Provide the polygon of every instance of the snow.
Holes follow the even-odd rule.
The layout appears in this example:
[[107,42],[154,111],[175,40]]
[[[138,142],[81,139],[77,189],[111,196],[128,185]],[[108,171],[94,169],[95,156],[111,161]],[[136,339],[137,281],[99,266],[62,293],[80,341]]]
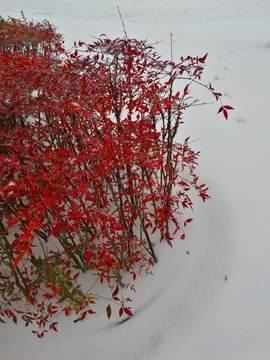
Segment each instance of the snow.
[[[170,33],[173,33],[174,59],[187,55],[202,56],[208,52],[207,65],[203,79],[224,94],[223,102],[234,107],[235,111],[230,111],[228,121],[216,114],[218,104],[194,108],[187,112],[179,141],[191,136],[193,149],[201,152],[199,172],[201,180],[209,185],[211,200],[205,204],[195,198],[193,221],[187,228],[185,241],[175,239],[172,250],[162,243],[158,248],[159,262],[154,269],[154,276],[137,279],[136,294],[131,294],[134,316],[120,326],[116,314],[108,321],[102,303],[100,317],[90,316],[86,321],[74,324],[71,318],[60,319],[59,333],[50,332],[40,341],[21,322],[16,327],[13,323],[1,325],[0,334],[1,357],[6,360],[19,359],[52,360],[61,359],[160,360],[265,360],[270,358],[270,248],[269,205],[270,149],[269,142],[270,128],[269,105],[270,83],[270,2],[266,0],[203,0],[146,0],[142,1],[68,0],[11,0],[1,2],[1,15],[19,18],[21,9],[29,19],[41,20],[45,18],[59,27],[59,32],[65,35],[67,47],[71,47],[75,39],[90,42],[103,32],[112,38],[124,35],[117,9],[119,5],[129,37],[148,38],[150,43],[165,40],[155,46],[157,50],[165,59],[170,57]],[[200,91],[199,95],[209,102],[210,94]]]

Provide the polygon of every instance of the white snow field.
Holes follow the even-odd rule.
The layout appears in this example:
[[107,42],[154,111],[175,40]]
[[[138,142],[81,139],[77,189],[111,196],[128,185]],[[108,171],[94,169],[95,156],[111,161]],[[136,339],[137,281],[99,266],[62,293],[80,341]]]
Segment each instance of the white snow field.
[[[201,151],[198,172],[202,182],[208,183],[211,200],[203,204],[195,193],[193,213],[184,214],[185,218],[192,216],[194,220],[187,228],[185,241],[175,238],[172,250],[165,244],[158,245],[159,262],[154,269],[154,276],[137,279],[136,294],[128,294],[133,298],[132,308],[134,316],[119,326],[117,313],[108,321],[105,312],[106,303],[101,305],[99,317],[92,315],[85,321],[74,324],[71,318],[59,318],[58,333],[49,332],[40,340],[32,334],[21,320],[17,326],[11,322],[0,326],[0,352],[2,360],[89,360],[270,360],[270,152],[270,0],[264,0],[146,0],[142,1],[122,0],[117,1],[93,0],[0,0],[0,13],[5,19],[8,15],[18,18],[22,9],[28,19],[41,20],[45,18],[59,27],[59,32],[65,35],[67,48],[72,46],[74,40],[89,42],[103,33],[112,38],[124,36],[117,8],[117,4],[121,11],[129,37],[144,39],[148,37],[150,43],[164,40],[155,47],[163,58],[170,58],[170,33],[173,33],[173,49],[175,62],[182,55],[202,56],[208,53],[203,81],[212,83],[215,89],[223,93],[223,102],[234,107],[235,111],[230,111],[228,121],[221,115],[216,115],[219,104],[194,107],[185,114],[185,123],[180,130],[179,141],[190,136],[194,150]],[[210,94],[200,90],[199,94],[205,101],[214,101]]]

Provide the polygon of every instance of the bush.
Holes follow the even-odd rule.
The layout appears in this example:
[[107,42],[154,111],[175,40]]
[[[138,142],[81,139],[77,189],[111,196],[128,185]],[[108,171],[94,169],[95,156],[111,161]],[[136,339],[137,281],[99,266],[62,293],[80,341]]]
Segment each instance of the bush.
[[[190,95],[190,85],[196,83],[207,88],[219,102],[221,94],[214,91],[211,85],[200,83],[206,56],[181,58],[179,63],[161,60],[147,42],[129,38],[111,40],[102,35],[92,44],[79,43],[69,52],[64,49],[61,37],[48,22],[36,23],[11,19],[7,21],[1,19],[0,68],[1,99],[0,108],[0,232],[0,290],[2,297],[0,308],[0,321],[7,317],[17,322],[16,314],[21,314],[26,326],[35,321],[40,329],[32,331],[42,338],[47,328],[57,331],[54,318],[61,311],[68,315],[74,310],[80,320],[94,313],[93,306],[100,296],[90,291],[85,291],[79,282],[81,274],[87,272],[94,273],[101,283],[106,283],[112,291],[106,309],[109,319],[111,315],[111,303],[119,305],[119,316],[132,314],[126,298],[122,294],[122,288],[134,289],[134,285],[124,283],[125,274],[130,274],[135,282],[137,275],[152,273],[150,269],[157,261],[153,237],[158,232],[160,241],[165,241],[171,246],[177,231],[181,232],[181,239],[185,238],[184,228],[192,219],[183,220],[178,214],[187,208],[193,208],[189,191],[193,187],[204,202],[208,197],[206,184],[200,185],[195,170],[199,153],[191,150],[188,137],[182,145],[175,140],[182,121],[184,111],[196,103]],[[227,112],[231,107],[222,105],[219,110],[227,117]]]

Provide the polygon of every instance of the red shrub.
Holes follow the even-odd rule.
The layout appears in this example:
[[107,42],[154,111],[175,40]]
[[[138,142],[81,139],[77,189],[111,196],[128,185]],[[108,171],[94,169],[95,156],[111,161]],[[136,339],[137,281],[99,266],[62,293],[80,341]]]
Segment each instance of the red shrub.
[[[105,278],[112,291],[111,301],[119,303],[119,314],[131,314],[124,298],[120,299],[116,296],[124,284],[123,276],[129,272],[135,281],[136,275],[146,271],[158,260],[154,250],[153,233],[159,231],[161,241],[166,240],[171,245],[177,231],[182,230],[181,239],[185,237],[182,229],[193,219],[179,220],[178,212],[193,205],[189,193],[192,186],[203,200],[208,198],[206,185],[199,185],[195,171],[198,155],[191,150],[187,138],[183,144],[177,143],[176,136],[185,110],[194,103],[189,94],[189,84],[194,81],[209,89],[218,101],[221,95],[200,82],[205,56],[201,58],[181,58],[179,64],[162,60],[146,42],[133,39],[109,39],[103,36],[90,46],[80,42],[69,54],[63,49],[58,35],[48,22],[45,26],[10,19],[7,23],[1,18],[0,82],[1,86],[0,121],[0,216],[1,238],[0,245],[1,293],[6,302],[1,305],[0,316],[16,318],[15,312],[21,313],[27,325],[35,320],[40,329],[37,333],[42,338],[47,323],[51,322],[49,328],[55,330],[57,323],[52,321],[60,306],[67,316],[73,308],[82,321],[87,314],[95,313],[90,307],[98,297],[82,288],[77,279],[81,272],[94,271],[102,283]],[[15,303],[22,303],[22,296],[35,307],[31,312],[16,307]],[[220,107],[226,117],[230,106]],[[11,228],[18,229],[14,235],[7,236]],[[107,305],[107,316],[111,317],[111,306]]]

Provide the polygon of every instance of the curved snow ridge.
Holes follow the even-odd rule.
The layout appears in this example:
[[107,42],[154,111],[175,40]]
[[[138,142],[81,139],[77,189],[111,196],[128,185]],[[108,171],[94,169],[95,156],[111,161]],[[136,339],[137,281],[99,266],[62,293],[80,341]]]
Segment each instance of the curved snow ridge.
[[[115,354],[110,355],[112,360],[137,359],[164,359],[166,353],[165,349],[173,347],[175,352],[179,343],[180,348],[185,347],[185,342],[199,326],[201,320],[205,318],[205,314],[209,314],[217,301],[219,303],[219,295],[228,284],[233,275],[233,259],[234,248],[232,240],[231,207],[218,191],[211,184],[213,200],[206,204],[195,203],[194,220],[187,230],[187,236],[185,241],[175,241],[173,249],[167,252],[165,258],[160,255],[161,266],[157,267],[155,274],[150,280],[154,282],[150,292],[156,286],[155,294],[137,308],[135,303],[133,317],[124,319],[119,327],[119,321],[107,327],[105,337],[109,336],[108,350],[115,341],[122,352],[115,350]],[[141,281],[142,288],[136,287],[137,291],[143,299],[145,294],[143,290],[144,285]],[[185,253],[184,248],[189,248],[190,256]],[[135,343],[139,346],[128,347],[129,343]],[[121,334],[126,334],[122,339]]]

